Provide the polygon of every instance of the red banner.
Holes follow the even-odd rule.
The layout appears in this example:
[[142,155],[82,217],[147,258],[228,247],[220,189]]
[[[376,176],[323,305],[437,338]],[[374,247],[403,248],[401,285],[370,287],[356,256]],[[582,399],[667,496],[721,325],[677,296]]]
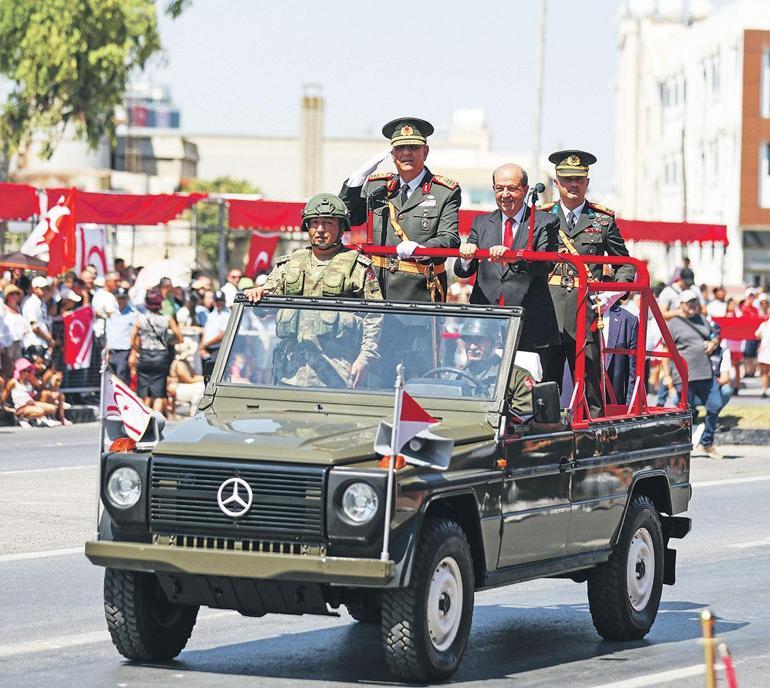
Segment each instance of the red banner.
[[245,269],[245,276],[253,278],[262,273],[269,271],[272,265],[272,261],[280,238],[280,234],[265,234],[255,231],[253,231],[249,247],[247,262]]
[[72,189],[67,192],[66,198],[49,209],[45,217],[47,227],[43,238],[49,249],[49,258],[48,273],[53,276],[61,274],[73,268],[76,262],[76,242],[75,229],[77,222],[77,202],[79,191]]
[[741,317],[714,317],[713,320],[720,328],[721,339],[744,340],[751,340],[756,339],[755,334],[756,330],[766,318],[762,317],[745,316]]
[[696,243],[713,242],[728,246],[727,230],[725,225],[687,223],[683,222],[669,222],[626,220],[617,218],[617,223],[625,240],[671,243],[678,241],[682,243]]
[[[177,217],[186,209],[208,195],[203,193],[192,193],[187,195],[171,194],[138,195],[114,193],[98,193],[78,191],[78,222],[117,225],[149,225],[166,223]],[[67,189],[47,189],[49,207],[57,202],[61,196],[67,193]]]
[[92,306],[83,306],[63,315],[64,331],[64,362],[68,369],[81,369],[89,367],[93,343],[93,333],[94,311]]
[[274,201],[230,199],[228,203],[229,213],[229,228],[258,228],[279,230],[284,229],[291,229],[301,226],[301,212],[304,207],[304,203]]
[[22,184],[0,183],[0,220],[26,220],[34,214],[38,213],[39,207],[37,193],[34,187]]

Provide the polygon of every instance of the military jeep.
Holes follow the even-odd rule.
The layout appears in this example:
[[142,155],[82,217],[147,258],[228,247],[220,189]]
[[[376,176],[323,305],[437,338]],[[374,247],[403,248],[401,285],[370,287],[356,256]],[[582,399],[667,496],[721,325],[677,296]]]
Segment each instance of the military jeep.
[[[408,681],[444,680],[457,670],[468,641],[476,591],[542,577],[565,577],[587,585],[590,612],[598,634],[613,641],[644,638],[655,620],[663,584],[674,584],[676,555],[669,541],[686,536],[691,521],[682,515],[690,499],[691,414],[679,408],[638,413],[617,410],[613,416],[579,422],[561,404],[555,383],[533,384],[528,405],[511,398],[513,374],[526,360],[516,358],[522,309],[491,306],[398,303],[268,296],[257,304],[238,299],[197,415],[178,426],[149,451],[104,451],[100,470],[103,511],[97,538],[86,544],[86,556],[105,570],[104,598],[107,623],[116,649],[129,660],[164,661],[179,655],[190,637],[200,605],[259,616],[270,613],[335,615],[342,605],[360,623],[380,625],[386,660],[395,677]],[[378,342],[401,332],[422,333],[406,346],[415,356],[405,356],[405,390],[439,422],[430,432],[453,442],[447,470],[406,462],[395,470],[391,513],[385,513],[390,458],[373,449],[379,424],[393,415],[394,371]],[[417,437],[402,451],[431,465],[431,442]],[[367,342],[366,375],[355,381],[352,371],[363,344]],[[485,346],[472,348],[463,333],[487,333]],[[386,526],[390,546],[382,550]]]

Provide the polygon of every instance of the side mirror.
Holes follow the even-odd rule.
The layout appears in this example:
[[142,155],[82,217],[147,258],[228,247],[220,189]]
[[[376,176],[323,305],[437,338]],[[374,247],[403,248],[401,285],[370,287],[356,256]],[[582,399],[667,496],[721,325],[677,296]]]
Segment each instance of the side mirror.
[[532,420],[537,423],[552,424],[556,424],[560,422],[561,411],[560,404],[560,395],[557,383],[552,381],[535,384],[532,394],[533,398],[533,416]]
[[210,358],[203,362],[203,371],[204,382],[207,386],[212,376],[215,363],[215,359]]

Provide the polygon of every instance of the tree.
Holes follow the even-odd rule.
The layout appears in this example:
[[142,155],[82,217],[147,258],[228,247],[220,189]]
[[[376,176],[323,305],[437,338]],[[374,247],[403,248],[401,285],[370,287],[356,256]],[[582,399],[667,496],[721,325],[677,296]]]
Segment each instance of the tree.
[[[199,264],[209,270],[219,271],[219,245],[221,226],[228,227],[227,208],[224,209],[224,214],[220,217],[220,204],[202,202],[195,205],[195,218],[197,245],[196,250]],[[202,192],[212,194],[236,193],[241,194],[257,194],[261,191],[246,180],[226,176],[208,180],[184,180],[179,189],[185,192]],[[229,236],[227,242],[228,266],[232,261],[236,253],[241,261],[248,248],[249,233],[242,232],[237,236]]]
[[[24,154],[34,131],[45,136],[43,154],[50,157],[67,124],[74,124],[76,135],[95,147],[102,137],[114,134],[114,110],[122,103],[127,83],[132,73],[142,69],[161,46],[157,26],[156,3],[152,0],[0,0],[0,74],[10,80],[12,89],[0,115],[0,179],[6,179],[10,157],[17,152]],[[164,11],[173,17],[178,17],[191,0],[166,0]]]

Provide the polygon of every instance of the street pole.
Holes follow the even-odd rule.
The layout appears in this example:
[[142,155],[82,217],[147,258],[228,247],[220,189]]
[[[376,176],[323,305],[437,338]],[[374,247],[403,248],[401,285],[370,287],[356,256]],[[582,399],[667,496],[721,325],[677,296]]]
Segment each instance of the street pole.
[[538,39],[537,48],[537,69],[535,89],[535,104],[534,121],[533,144],[533,161],[534,181],[540,180],[540,174],[541,134],[542,128],[541,124],[543,96],[544,72],[545,38],[546,0],[540,0],[539,5]]
[[219,227],[219,247],[218,256],[219,268],[218,273],[220,285],[221,286],[225,284],[225,280],[227,268],[226,263],[226,245],[225,222],[225,199],[222,198],[218,199],[219,209],[219,219],[218,223]]

